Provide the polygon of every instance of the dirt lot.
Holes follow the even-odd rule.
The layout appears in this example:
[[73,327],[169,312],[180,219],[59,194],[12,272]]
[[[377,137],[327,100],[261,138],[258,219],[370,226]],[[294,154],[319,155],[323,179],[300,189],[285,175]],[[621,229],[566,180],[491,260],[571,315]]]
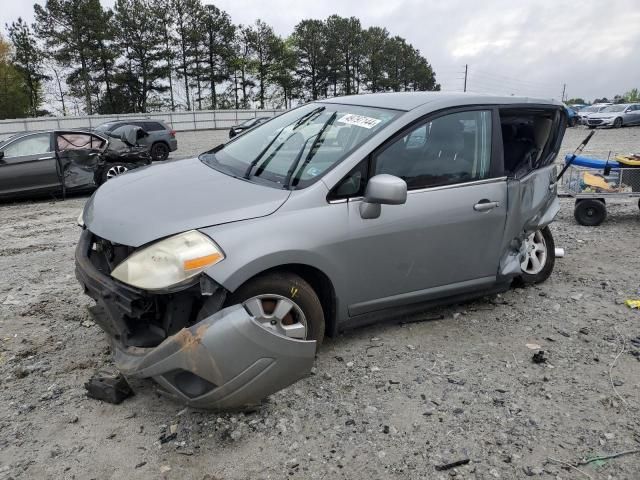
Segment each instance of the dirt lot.
[[[599,228],[580,227],[573,221],[571,201],[565,199],[553,230],[557,245],[567,249],[550,280],[537,287],[511,290],[503,295],[425,313],[419,316],[353,331],[326,341],[319,353],[313,374],[271,398],[259,411],[247,414],[220,414],[183,408],[157,395],[151,382],[140,385],[136,395],[117,407],[87,398],[83,385],[97,368],[111,366],[106,339],[85,310],[90,301],[82,295],[73,274],[73,251],[79,232],[74,222],[86,198],[76,198],[62,202],[42,201],[0,206],[0,478],[144,479],[148,478],[205,479],[355,478],[462,479],[524,478],[528,476],[561,479],[640,479],[640,452],[572,468],[565,464],[640,448],[640,313],[621,304],[625,298],[640,298],[638,240],[640,217],[637,206],[629,202],[609,205],[610,219]],[[590,149],[599,155],[610,150],[633,151],[640,147],[640,128],[598,132]],[[206,149],[221,132],[180,134],[181,148],[175,158]],[[574,128],[567,133],[564,150],[571,151],[588,131]],[[533,364],[529,344],[540,344],[548,359],[546,364]],[[468,458],[467,464],[442,472],[435,467]],[[164,443],[160,441],[175,429],[176,437]]]

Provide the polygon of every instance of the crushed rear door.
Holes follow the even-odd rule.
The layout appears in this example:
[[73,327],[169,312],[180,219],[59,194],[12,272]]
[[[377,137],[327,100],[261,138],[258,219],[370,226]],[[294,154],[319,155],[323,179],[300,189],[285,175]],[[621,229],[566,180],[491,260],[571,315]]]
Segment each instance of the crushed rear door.
[[[566,127],[566,113],[563,107],[535,106],[505,108],[500,110],[503,133],[503,143],[505,152],[505,170],[508,176],[507,184],[508,198],[507,214],[499,272],[499,277],[506,278],[521,274],[521,263],[524,253],[525,239],[532,233],[548,225],[552,222],[559,210],[557,195],[556,166],[554,162],[560,148]],[[532,140],[532,147],[527,155],[523,155],[522,165],[513,166],[512,171],[507,171],[509,143],[507,136],[511,135],[511,128],[514,124],[526,133],[528,126]],[[521,148],[519,152],[527,150]]]

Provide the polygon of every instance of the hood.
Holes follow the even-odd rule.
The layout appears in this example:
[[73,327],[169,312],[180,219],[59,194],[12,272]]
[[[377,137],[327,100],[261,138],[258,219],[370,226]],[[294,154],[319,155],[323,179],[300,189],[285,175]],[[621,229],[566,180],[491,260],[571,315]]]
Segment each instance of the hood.
[[589,118],[611,118],[622,114],[624,112],[594,112],[589,114]]
[[189,230],[242,220],[266,216],[276,211],[288,198],[290,191],[255,184],[228,176],[208,167],[195,158],[159,164],[134,170],[110,180],[100,187],[86,204],[84,211],[84,221],[87,228],[95,234],[112,242],[134,247],[140,246],[157,239]]

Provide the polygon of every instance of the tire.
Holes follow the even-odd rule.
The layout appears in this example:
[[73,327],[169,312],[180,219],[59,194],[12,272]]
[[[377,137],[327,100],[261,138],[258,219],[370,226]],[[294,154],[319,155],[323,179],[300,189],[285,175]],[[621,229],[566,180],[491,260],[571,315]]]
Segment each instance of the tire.
[[115,162],[113,163],[108,163],[104,166],[100,175],[100,185],[113,178],[119,175],[123,174],[132,169],[131,165],[121,162]]
[[[528,285],[541,283],[548,279],[553,271],[555,263],[555,245],[553,237],[549,227],[546,227],[533,233],[526,239],[527,245],[527,258],[521,263],[522,273],[519,279],[521,284]],[[540,265],[534,264],[533,259],[538,259]]]
[[638,201],[638,207],[640,210],[640,198]]
[[620,128],[623,126],[623,122],[622,118],[619,117],[615,119],[613,125],[614,128]]
[[575,117],[569,119],[569,123],[568,121],[569,127],[575,127],[578,123],[578,119]]
[[592,130],[596,128],[595,126],[588,126],[589,129]]
[[169,146],[162,142],[158,142],[153,144],[151,150],[151,156],[153,161],[163,161],[168,159],[170,152]]
[[598,226],[605,220],[607,215],[606,206],[604,200],[598,199],[583,199],[576,202],[574,213],[574,217],[578,223],[584,226]]
[[[229,296],[225,302],[225,307],[241,303],[260,323],[264,323],[266,327],[274,329],[277,333],[299,339],[316,340],[318,349],[322,342],[325,331],[325,320],[322,306],[317,295],[311,286],[299,276],[288,272],[275,272],[261,275],[248,281]],[[271,315],[282,302],[293,304],[287,314],[280,319]],[[300,334],[302,330],[292,328],[297,324],[305,325],[304,335]],[[262,310],[266,315],[260,318],[258,303],[262,305]],[[290,330],[282,331],[288,327]]]

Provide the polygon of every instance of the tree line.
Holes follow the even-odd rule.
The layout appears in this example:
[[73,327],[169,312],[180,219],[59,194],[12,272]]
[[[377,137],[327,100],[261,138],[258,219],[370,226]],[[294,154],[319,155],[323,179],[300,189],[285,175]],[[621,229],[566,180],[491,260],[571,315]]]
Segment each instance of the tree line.
[[0,118],[42,115],[52,108],[56,114],[139,113],[163,110],[188,110],[242,108],[286,108],[296,103],[332,96],[387,91],[439,90],[433,69],[419,51],[404,39],[376,26],[363,28],[359,19],[333,15],[323,20],[303,19],[286,38],[279,36],[271,26],[260,20],[251,25],[235,25],[227,13],[210,4],[204,6],[200,0],[117,0],[113,8],[103,8],[99,0],[47,0],[44,5],[34,5],[35,21],[30,25],[20,18],[6,26],[8,41],[0,38]]

